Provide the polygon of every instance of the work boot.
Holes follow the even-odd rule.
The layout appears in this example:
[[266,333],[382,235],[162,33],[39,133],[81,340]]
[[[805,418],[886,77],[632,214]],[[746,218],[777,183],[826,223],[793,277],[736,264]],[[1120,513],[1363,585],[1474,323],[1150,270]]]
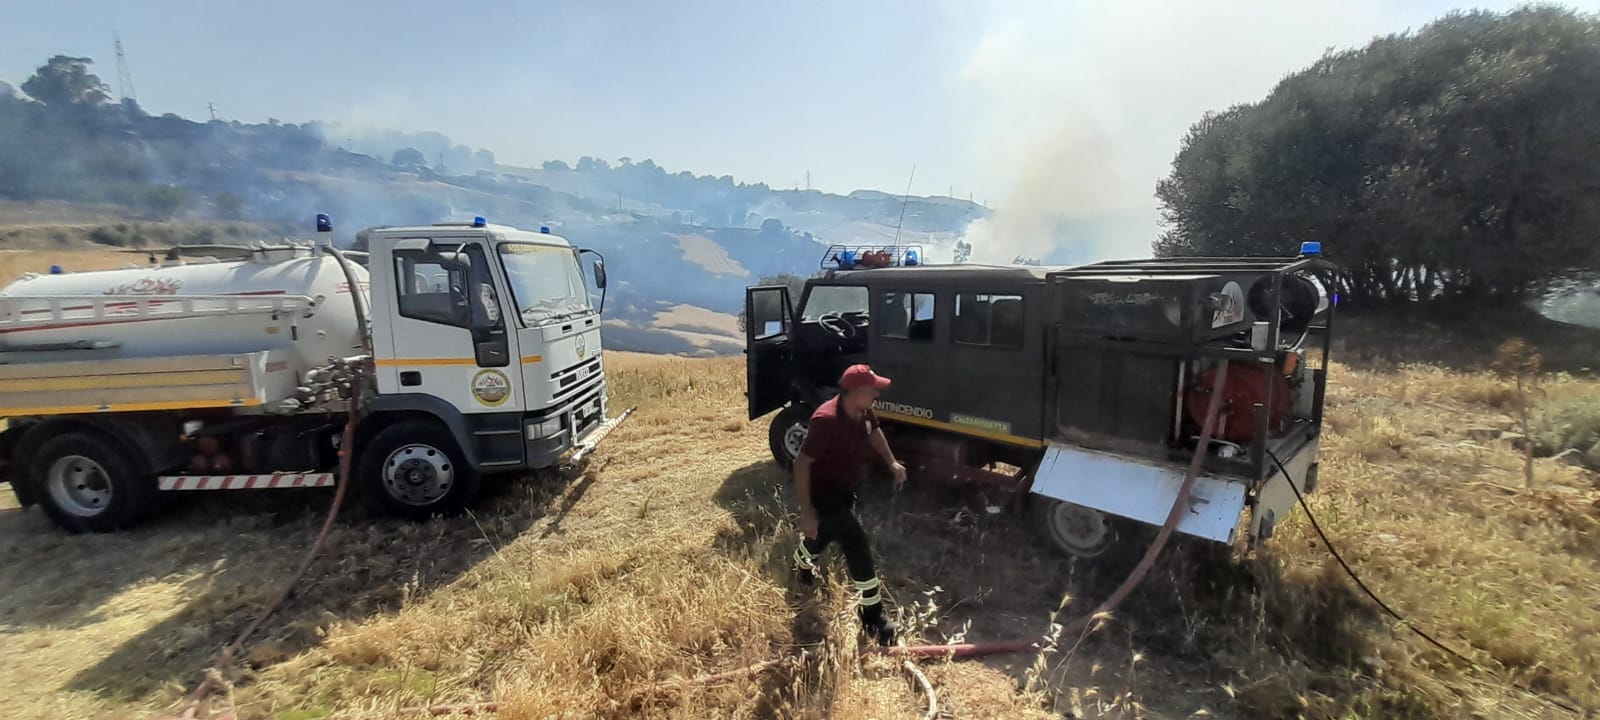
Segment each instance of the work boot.
[[802,587],[808,589],[814,587],[816,580],[816,575],[813,569],[801,567],[796,567],[795,572],[797,580]]
[[881,602],[873,605],[858,608],[858,613],[863,629],[878,645],[887,647],[894,644],[897,628],[897,624],[886,616]]

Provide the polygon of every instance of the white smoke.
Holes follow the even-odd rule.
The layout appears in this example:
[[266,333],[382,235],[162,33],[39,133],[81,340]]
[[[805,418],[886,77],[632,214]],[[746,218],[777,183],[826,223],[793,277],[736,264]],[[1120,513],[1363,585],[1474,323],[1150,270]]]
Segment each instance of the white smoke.
[[[1158,233],[1155,185],[1167,172],[1184,134],[1204,113],[1263,98],[1279,79],[1316,61],[1328,47],[1360,46],[1377,34],[1406,31],[1444,11],[1409,8],[1399,0],[1276,2],[1271,0],[1207,3],[1126,0],[1114,3],[1065,3],[1003,4],[979,24],[983,35],[963,68],[960,79],[975,91],[977,182],[1002,189],[993,218],[970,223],[963,238],[974,246],[974,261],[1009,263],[1018,256],[1047,257],[1058,249],[1097,258],[1147,255]],[[1092,237],[1060,238],[1055,231],[1076,222],[1096,228]]]

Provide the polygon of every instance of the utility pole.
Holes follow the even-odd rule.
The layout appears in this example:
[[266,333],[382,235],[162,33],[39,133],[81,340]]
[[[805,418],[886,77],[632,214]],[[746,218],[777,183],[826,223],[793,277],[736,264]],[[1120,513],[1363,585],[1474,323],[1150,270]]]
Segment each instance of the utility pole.
[[805,177],[805,188],[808,192],[811,188],[811,174],[809,170],[806,170]]
[[214,122],[217,120],[216,111],[216,104],[213,102],[208,102],[207,107],[210,114],[210,120]]

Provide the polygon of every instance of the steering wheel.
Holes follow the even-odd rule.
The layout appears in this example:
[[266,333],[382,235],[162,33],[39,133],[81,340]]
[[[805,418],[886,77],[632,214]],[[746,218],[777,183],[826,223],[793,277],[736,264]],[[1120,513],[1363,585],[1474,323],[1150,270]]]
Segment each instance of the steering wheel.
[[843,317],[841,313],[835,312],[829,312],[817,317],[817,323],[841,339],[849,340],[855,337],[857,333],[857,328]]

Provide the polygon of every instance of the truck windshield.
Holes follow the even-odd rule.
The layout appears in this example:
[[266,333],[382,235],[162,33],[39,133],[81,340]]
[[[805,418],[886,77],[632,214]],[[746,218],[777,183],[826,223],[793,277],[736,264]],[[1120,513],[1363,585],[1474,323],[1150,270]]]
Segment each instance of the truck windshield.
[[815,322],[820,316],[832,313],[847,314],[855,314],[864,318],[869,314],[869,299],[867,289],[862,286],[846,286],[814,285],[801,314],[803,322]]
[[498,249],[518,313],[525,324],[534,325],[587,312],[591,305],[576,255],[569,247],[524,243],[501,243]]

